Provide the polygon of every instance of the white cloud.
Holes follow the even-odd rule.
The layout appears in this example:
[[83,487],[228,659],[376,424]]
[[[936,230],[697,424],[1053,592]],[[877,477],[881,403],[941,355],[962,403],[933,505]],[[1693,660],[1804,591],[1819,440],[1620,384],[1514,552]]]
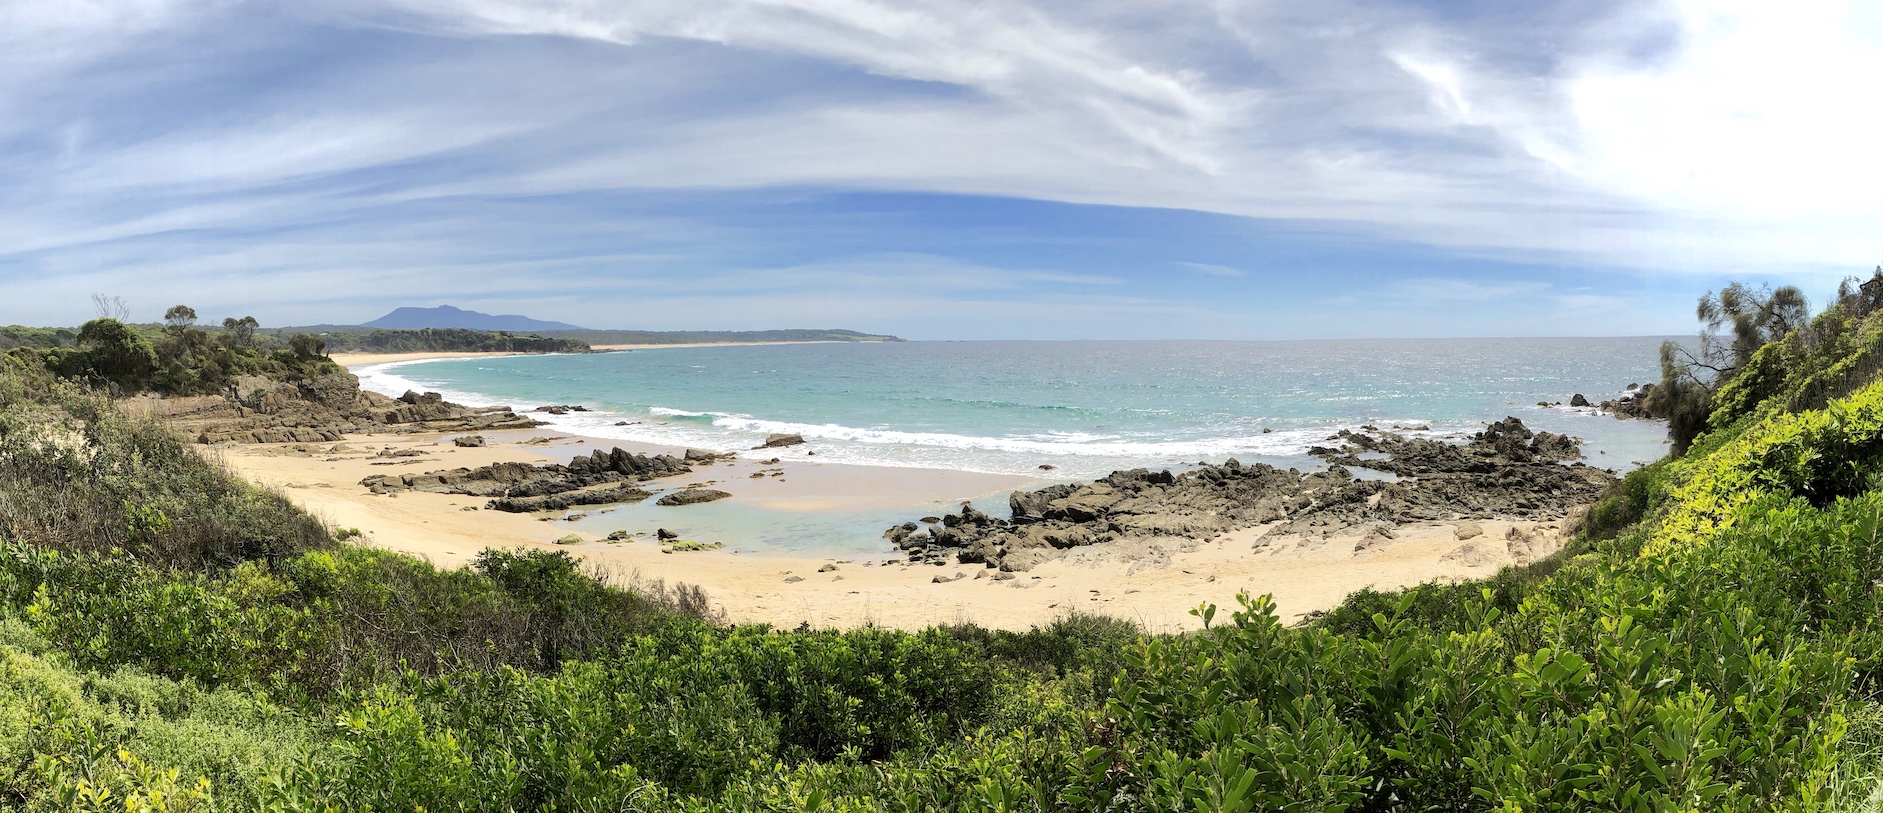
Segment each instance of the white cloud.
[[[201,230],[268,244],[272,233],[309,223],[344,222],[379,206],[636,191],[790,186],[978,194],[1331,222],[1366,236],[1441,246],[1468,256],[1622,266],[1650,272],[1803,273],[1835,277],[1883,257],[1883,11],[1848,1],[1528,5],[1523,13],[1437,15],[1419,7],[1367,0],[1313,4],[1014,0],[347,0],[265,14],[258,6],[210,0],[41,0],[0,5],[0,258],[51,249],[103,257],[115,243]],[[310,252],[364,278],[432,268],[442,227]],[[178,256],[113,256],[124,274],[198,262],[299,282],[311,257],[290,252],[178,247]],[[998,269],[967,274],[984,285],[1120,285],[1118,278],[1053,269]],[[1497,288],[1449,289],[1423,269],[1405,290],[1434,297],[1495,295]],[[909,273],[879,257],[850,258],[851,282],[869,276]],[[454,210],[479,236],[508,226],[500,213]],[[347,36],[408,38],[360,58],[346,49]],[[280,48],[332,41],[250,76],[255,64]],[[1197,274],[1236,277],[1234,265],[1172,262]],[[633,223],[592,222],[589,233],[636,231]],[[166,104],[205,106],[208,114],[170,113]]]
[[1174,264],[1189,271],[1210,276],[1235,278],[1248,276],[1246,271],[1226,265],[1181,261]]

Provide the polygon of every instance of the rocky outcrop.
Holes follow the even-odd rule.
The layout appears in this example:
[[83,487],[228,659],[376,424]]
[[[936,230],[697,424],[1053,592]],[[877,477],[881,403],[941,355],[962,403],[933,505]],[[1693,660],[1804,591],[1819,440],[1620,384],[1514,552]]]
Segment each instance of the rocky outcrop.
[[[1293,534],[1321,538],[1341,533],[1362,533],[1364,550],[1392,539],[1392,528],[1409,523],[1501,518],[1559,519],[1576,505],[1595,499],[1614,477],[1606,471],[1567,461],[1580,457],[1579,443],[1563,435],[1531,431],[1513,417],[1492,424],[1463,445],[1378,431],[1339,433],[1343,446],[1313,450],[1331,464],[1326,471],[1310,472],[1229,461],[1178,474],[1142,469],[1116,472],[1096,482],[1060,484],[1010,495],[1007,518],[993,517],[969,504],[933,523],[907,522],[884,531],[884,537],[915,561],[934,564],[979,563],[1006,571],[1025,570],[1074,548],[1126,540],[1207,540],[1236,529],[1275,522],[1271,535]],[[1397,481],[1355,479],[1350,469],[1362,467],[1397,474]],[[1472,537],[1469,522],[1461,523],[1459,539]]]
[[657,505],[664,506],[682,506],[715,501],[731,497],[730,493],[721,490],[692,488],[683,490],[668,494],[657,500]]
[[609,485],[580,489],[542,496],[528,497],[503,497],[490,500],[485,507],[490,509],[514,513],[526,513],[542,511],[560,511],[579,506],[614,504],[642,501],[651,493],[627,483],[617,483]]
[[1651,383],[1637,386],[1632,383],[1626,392],[1617,399],[1605,400],[1598,404],[1599,408],[1612,414],[1617,418],[1650,419],[1661,417],[1653,414],[1647,409],[1647,402],[1656,385]]
[[805,440],[800,434],[786,434],[781,433],[769,435],[764,443],[753,449],[779,448],[804,444]]
[[471,408],[447,402],[437,393],[408,392],[396,399],[358,389],[358,378],[335,365],[295,381],[280,381],[258,376],[240,376],[232,381],[215,409],[206,408],[201,398],[190,399],[189,410],[161,410],[174,413],[172,424],[195,435],[200,443],[332,442],[349,433],[470,432],[540,426],[540,421],[517,415],[508,407]]
[[569,464],[532,465],[515,461],[480,467],[427,472],[422,474],[388,474],[365,478],[360,483],[374,493],[393,493],[411,490],[494,498],[485,506],[497,510],[520,512],[565,509],[572,506],[637,501],[649,495],[631,484],[692,472],[684,462],[669,455],[647,456],[616,448],[609,452],[597,451],[573,458]]
[[453,439],[454,445],[461,448],[480,448],[486,446],[486,439],[481,435],[470,435],[468,436],[461,436]]

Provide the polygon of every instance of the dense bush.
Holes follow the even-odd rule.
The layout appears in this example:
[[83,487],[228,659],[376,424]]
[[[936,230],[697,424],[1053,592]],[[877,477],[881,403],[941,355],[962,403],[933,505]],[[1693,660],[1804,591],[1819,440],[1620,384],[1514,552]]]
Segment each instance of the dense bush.
[[108,400],[49,377],[29,365],[15,365],[14,373],[0,372],[17,386],[0,386],[0,537],[55,550],[101,552],[120,549],[149,562],[188,569],[225,568],[250,560],[272,561],[333,544],[324,527],[279,495],[244,482],[204,459],[157,420],[125,418]]

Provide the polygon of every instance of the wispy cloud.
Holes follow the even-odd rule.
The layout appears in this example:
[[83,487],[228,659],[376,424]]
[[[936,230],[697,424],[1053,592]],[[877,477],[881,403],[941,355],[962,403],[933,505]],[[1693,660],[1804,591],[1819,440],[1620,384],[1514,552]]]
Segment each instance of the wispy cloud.
[[[803,284],[839,287],[948,272],[1037,296],[1083,287],[1146,293],[1137,275],[1058,260],[1047,222],[1016,224],[1014,240],[1036,241],[1032,255],[994,264],[949,255],[946,222],[894,246],[875,243],[862,215],[765,226],[799,241],[773,257],[730,256],[749,233],[697,216],[631,205],[661,190],[736,195],[750,189],[883,190],[1111,206],[1302,222],[1381,245],[1437,247],[1456,256],[1667,275],[1791,274],[1824,281],[1883,257],[1883,151],[1876,149],[1883,13],[1864,3],[1559,2],[1458,8],[1366,0],[1305,4],[887,0],[349,0],[291,8],[217,1],[33,0],[0,6],[0,280],[42,291],[92,285],[135,291],[187,290],[292,308],[308,278],[375,281],[388,299],[451,280],[446,290],[523,292],[520,267],[578,286],[586,278],[655,280],[686,264],[702,289],[773,285],[753,269],[818,268]],[[1557,290],[1385,262],[1376,282],[1408,296],[1480,302],[1545,297]],[[1195,253],[1176,236],[1138,276],[1187,276],[1212,286],[1273,286],[1254,262]],[[1175,285],[1155,295],[1178,309],[1221,298]],[[971,301],[970,287],[935,284],[930,301]],[[0,303],[0,315],[29,320],[25,305]],[[574,215],[559,202],[575,196],[595,205]],[[1003,239],[983,226],[976,245]]]
[[1249,274],[1244,270],[1225,265],[1180,261],[1173,264],[1179,267],[1194,273],[1218,277],[1234,278],[1245,277]]

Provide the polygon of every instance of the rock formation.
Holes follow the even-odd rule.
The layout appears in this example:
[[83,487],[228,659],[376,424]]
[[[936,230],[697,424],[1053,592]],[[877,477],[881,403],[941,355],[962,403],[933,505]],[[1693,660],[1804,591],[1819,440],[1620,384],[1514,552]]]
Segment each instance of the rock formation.
[[1656,386],[1652,383],[1638,386],[1631,384],[1627,391],[1620,398],[1602,401],[1598,406],[1602,410],[1609,412],[1618,418],[1649,419],[1664,416],[1655,416],[1646,408],[1646,402]]
[[[1006,571],[1023,571],[1074,548],[1129,539],[1207,540],[1240,528],[1276,523],[1265,539],[1287,533],[1318,538],[1349,532],[1378,537],[1368,548],[1392,538],[1392,528],[1405,523],[1501,518],[1559,519],[1575,506],[1593,499],[1615,478],[1608,472],[1568,461],[1580,458],[1579,442],[1563,435],[1531,432],[1515,417],[1493,423],[1463,445],[1378,431],[1339,433],[1342,447],[1311,450],[1331,464],[1326,471],[1308,472],[1232,460],[1181,474],[1143,469],[1120,471],[1090,484],[1061,484],[1010,495],[1007,518],[996,518],[969,505],[935,523],[902,523],[883,534],[915,561],[935,564],[980,563]],[[1399,476],[1395,482],[1355,479],[1350,468],[1366,468]],[[1379,453],[1379,459],[1360,459],[1364,453]]]
[[616,448],[609,452],[597,451],[573,458],[568,465],[552,464],[539,466],[517,462],[499,463],[474,469],[466,468],[405,475],[391,474],[365,478],[360,483],[375,493],[393,493],[410,490],[489,497],[488,509],[516,512],[559,510],[574,506],[638,501],[650,495],[632,484],[692,472],[686,463],[669,455],[647,456]]
[[670,493],[657,500],[657,505],[664,506],[682,506],[714,501],[731,497],[731,493],[713,489],[692,488]]
[[195,433],[199,443],[333,442],[354,433],[468,432],[541,426],[540,421],[517,415],[508,407],[470,408],[447,402],[437,393],[408,392],[396,399],[359,389],[357,377],[335,366],[298,381],[280,381],[258,376],[238,376],[213,410],[193,403],[189,414],[175,416],[173,424]]

